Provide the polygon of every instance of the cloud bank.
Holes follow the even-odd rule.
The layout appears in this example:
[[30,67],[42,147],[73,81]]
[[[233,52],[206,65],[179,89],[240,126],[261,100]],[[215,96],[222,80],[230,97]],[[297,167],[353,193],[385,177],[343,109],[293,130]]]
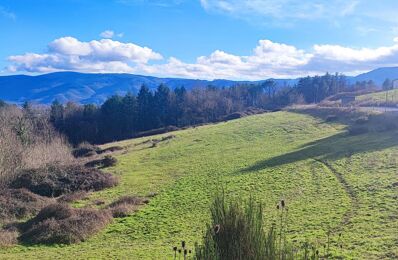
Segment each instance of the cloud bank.
[[396,38],[390,45],[376,48],[353,48],[337,45],[315,45],[307,51],[291,45],[274,42],[270,40],[260,40],[254,48],[247,56],[240,56],[218,50],[205,56],[198,57],[194,63],[187,63],[174,57],[165,58],[159,53],[148,47],[144,47],[131,43],[125,43],[109,39],[94,40],[87,42],[81,41],[73,37],[62,37],[49,43],[45,53],[29,53],[7,57],[9,62],[8,71],[15,72],[44,73],[58,71],[68,71],[114,73],[130,73],[169,77],[179,77],[209,79],[223,78],[228,79],[254,80],[272,77],[277,78],[288,78],[332,72],[340,72],[350,75],[384,66],[398,66],[398,39]]

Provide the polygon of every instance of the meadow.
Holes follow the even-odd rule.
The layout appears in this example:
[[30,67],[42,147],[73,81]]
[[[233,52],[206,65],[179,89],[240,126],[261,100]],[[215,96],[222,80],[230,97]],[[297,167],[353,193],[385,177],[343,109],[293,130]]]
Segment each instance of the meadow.
[[398,259],[398,208],[396,202],[398,198],[398,132],[394,130],[353,135],[347,134],[347,125],[337,121],[331,122],[309,114],[283,111],[273,113],[256,115],[221,123],[197,127],[161,135],[135,139],[108,144],[102,147],[120,146],[125,149],[114,154],[118,161],[117,165],[106,170],[120,177],[120,186],[91,194],[88,199],[75,203],[76,208],[90,205],[98,199],[108,203],[124,195],[152,196],[150,202],[130,217],[117,219],[100,233],[84,242],[73,245],[36,246],[20,245],[0,250],[0,259],[173,259],[173,247],[184,240],[191,249],[195,242],[200,242],[209,216],[209,206],[216,191],[224,190],[227,199],[247,199],[251,195],[255,200],[264,204],[265,223],[270,226],[278,220],[276,205],[283,198],[289,208],[288,239],[298,246],[307,240],[323,250],[329,238],[332,253],[335,258],[356,259]]
[[393,89],[391,90],[378,92],[361,95],[357,97],[357,103],[368,106],[376,106],[381,105],[396,106],[398,103],[398,89]]

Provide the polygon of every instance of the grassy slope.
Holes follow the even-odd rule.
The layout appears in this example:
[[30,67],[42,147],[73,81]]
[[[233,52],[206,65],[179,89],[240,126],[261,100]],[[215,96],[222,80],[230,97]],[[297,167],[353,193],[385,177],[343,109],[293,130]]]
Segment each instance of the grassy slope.
[[364,104],[365,105],[373,105],[382,104],[386,103],[386,93],[387,95],[387,103],[392,104],[398,104],[398,89],[393,89],[393,90],[378,92],[361,95],[357,97],[357,101]]
[[89,258],[148,259],[163,259],[172,257],[172,247],[184,239],[190,245],[199,240],[208,216],[209,201],[214,191],[223,187],[230,198],[236,197],[245,198],[252,194],[256,200],[264,202],[268,225],[276,220],[275,204],[284,197],[289,207],[291,237],[300,241],[307,239],[324,243],[328,229],[332,230],[332,240],[338,240],[338,233],[342,233],[343,250],[333,247],[334,255],[365,259],[398,257],[397,232],[398,228],[397,189],[393,184],[398,182],[397,169],[398,133],[389,132],[380,136],[369,134],[358,136],[345,136],[343,125],[325,123],[321,120],[307,115],[283,112],[253,116],[233,121],[176,132],[176,138],[161,143],[150,149],[148,144],[139,144],[151,137],[121,142],[116,145],[128,146],[129,152],[118,156],[119,162],[111,171],[121,176],[121,186],[94,194],[91,200],[100,198],[109,201],[126,194],[146,195],[151,192],[159,193],[147,206],[133,216],[117,220],[101,233],[81,244],[69,246],[17,246],[0,252],[0,259],[39,258],[43,259],[66,258],[85,259]]

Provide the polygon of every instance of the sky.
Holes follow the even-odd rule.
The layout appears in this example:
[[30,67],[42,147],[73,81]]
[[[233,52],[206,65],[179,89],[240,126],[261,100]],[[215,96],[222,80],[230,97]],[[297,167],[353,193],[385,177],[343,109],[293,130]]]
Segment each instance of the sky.
[[76,71],[90,73],[127,73],[165,77],[213,79],[255,80],[269,78],[293,78],[302,76],[336,72],[353,75],[380,67],[398,66],[398,0],[202,0],[0,0],[0,75],[29,74],[34,75],[59,71]]

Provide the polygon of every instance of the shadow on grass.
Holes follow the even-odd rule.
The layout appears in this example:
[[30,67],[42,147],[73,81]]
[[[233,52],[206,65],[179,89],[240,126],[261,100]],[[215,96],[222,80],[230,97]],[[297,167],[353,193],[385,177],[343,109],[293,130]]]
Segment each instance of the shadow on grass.
[[261,170],[266,168],[273,167],[296,162],[310,158],[316,158],[322,160],[334,160],[355,154],[360,153],[384,150],[384,149],[398,145],[398,133],[393,130],[388,131],[376,132],[370,132],[365,134],[355,135],[350,135],[346,132],[339,133],[335,135],[308,143],[302,146],[298,147],[298,150],[260,161],[239,171],[242,173],[246,173]]

